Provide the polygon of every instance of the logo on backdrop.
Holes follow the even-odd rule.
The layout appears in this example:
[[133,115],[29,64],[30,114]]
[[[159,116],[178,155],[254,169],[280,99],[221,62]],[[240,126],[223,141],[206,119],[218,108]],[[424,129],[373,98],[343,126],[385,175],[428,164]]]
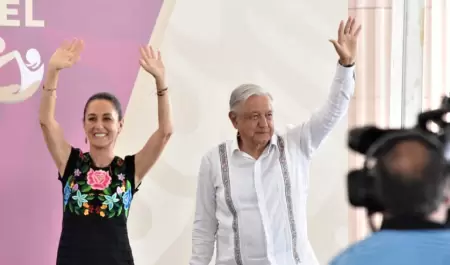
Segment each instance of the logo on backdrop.
[[33,48],[28,49],[24,57],[16,50],[4,54],[6,46],[5,40],[0,37],[0,71],[1,73],[2,67],[10,63],[16,63],[17,69],[20,73],[20,82],[15,83],[4,86],[0,86],[0,102],[6,102],[11,103],[23,101],[30,97],[36,92],[42,81],[44,74],[44,65],[42,62],[41,56],[38,50]]
[[[20,80],[16,81],[7,80],[7,84],[0,84],[0,103],[12,103],[24,101],[32,96],[36,92],[42,81],[44,74],[44,65],[42,62],[41,54],[36,48],[29,48],[22,54],[17,50],[13,48],[9,51],[8,43],[0,35],[0,74],[5,73],[4,67],[15,67],[20,75]],[[14,27],[41,28],[45,27],[45,21],[33,18],[33,12],[34,0],[27,0],[20,2],[17,0],[2,0],[0,4],[0,26],[5,27]]]

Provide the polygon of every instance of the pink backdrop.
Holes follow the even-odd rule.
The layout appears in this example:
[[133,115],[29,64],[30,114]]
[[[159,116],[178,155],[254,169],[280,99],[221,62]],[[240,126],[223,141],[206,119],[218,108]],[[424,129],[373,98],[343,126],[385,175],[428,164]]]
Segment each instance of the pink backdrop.
[[[148,43],[154,25],[163,0],[109,1],[105,0],[87,1],[88,0],[68,1],[34,0],[34,17],[46,22],[45,28],[7,27],[0,25],[0,36],[6,41],[6,53],[12,50],[18,50],[23,56],[30,47],[39,51],[45,65],[57,46],[66,38],[79,37],[85,40],[86,48],[82,55],[82,61],[73,68],[64,71],[60,79],[57,103],[57,119],[63,127],[68,141],[75,146],[84,147],[84,134],[81,123],[83,107],[88,97],[94,93],[102,91],[112,92],[118,96],[125,109],[138,72],[139,45]],[[50,158],[41,135],[38,119],[38,111],[40,92],[38,91],[29,100],[14,104],[0,104],[1,133],[0,142],[4,155],[1,163],[0,208],[0,265],[54,265],[61,226],[62,206],[61,185],[57,179],[57,171]],[[6,66],[0,69],[0,87],[14,83],[20,83],[20,77],[17,65],[12,61]],[[18,7],[20,15],[13,18],[23,19],[23,7]]]

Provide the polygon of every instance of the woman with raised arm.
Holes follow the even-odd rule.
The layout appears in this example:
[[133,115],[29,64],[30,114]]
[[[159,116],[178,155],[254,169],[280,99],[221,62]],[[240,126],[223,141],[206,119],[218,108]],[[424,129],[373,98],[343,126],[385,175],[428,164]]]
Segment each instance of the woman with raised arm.
[[156,55],[151,47],[141,47],[140,65],[155,78],[157,90],[159,127],[151,136],[145,145],[137,154],[127,156],[123,159],[114,155],[113,148],[123,124],[123,115],[120,103],[114,95],[107,93],[98,93],[89,98],[84,108],[83,121],[86,137],[89,142],[89,152],[84,152],[70,145],[64,138],[62,130],[55,118],[55,106],[58,77],[61,70],[70,67],[78,61],[84,45],[82,41],[76,40],[63,44],[52,56],[49,62],[46,78],[43,89],[39,118],[46,144],[59,172],[59,178],[63,187],[63,223],[57,257],[57,265],[130,265],[134,264],[131,248],[129,242],[126,223],[132,198],[143,178],[160,156],[172,133],[169,99],[167,93],[168,89],[165,83],[165,70],[159,51]]

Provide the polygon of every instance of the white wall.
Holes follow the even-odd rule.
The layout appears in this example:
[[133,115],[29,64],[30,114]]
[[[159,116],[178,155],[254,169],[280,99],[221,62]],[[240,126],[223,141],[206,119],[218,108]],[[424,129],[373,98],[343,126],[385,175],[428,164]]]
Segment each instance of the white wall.
[[[347,1],[341,0],[333,1],[325,0],[307,1],[291,0],[279,1],[257,0],[178,0],[174,5],[165,30],[157,31],[158,36],[152,36],[152,42],[159,44],[162,40],[161,47],[167,68],[174,115],[175,133],[161,159],[146,178],[133,203],[129,223],[130,236],[137,265],[156,264],[187,264],[191,250],[190,239],[194,206],[197,173],[201,156],[210,148],[233,135],[232,127],[227,118],[227,104],[230,91],[243,82],[253,82],[269,88],[275,98],[275,121],[278,126],[299,123],[306,119],[310,113],[324,102],[334,74],[337,57],[328,39],[336,37],[338,22],[347,17]],[[323,265],[348,242],[348,210],[345,191],[347,164],[346,133],[347,123],[344,119],[319,151],[313,161],[308,205],[309,221],[309,237],[320,261]],[[151,86],[145,84],[151,80],[139,74],[125,117],[125,127],[118,145],[119,154],[137,151],[156,127],[156,99]],[[161,17],[159,23],[167,22]]]

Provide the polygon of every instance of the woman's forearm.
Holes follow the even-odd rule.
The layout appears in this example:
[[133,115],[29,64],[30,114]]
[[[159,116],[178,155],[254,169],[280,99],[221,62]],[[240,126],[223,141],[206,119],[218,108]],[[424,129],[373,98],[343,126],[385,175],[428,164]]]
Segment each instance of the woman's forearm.
[[41,100],[39,114],[40,123],[45,124],[53,120],[55,116],[56,94],[56,90],[59,76],[59,71],[55,70],[50,70],[46,72],[46,77],[44,83],[43,90],[41,93]]
[[164,80],[165,79],[157,79],[156,82],[157,89],[158,107],[158,114],[159,130],[165,135],[170,136],[172,133],[172,126],[171,109],[167,86]]

